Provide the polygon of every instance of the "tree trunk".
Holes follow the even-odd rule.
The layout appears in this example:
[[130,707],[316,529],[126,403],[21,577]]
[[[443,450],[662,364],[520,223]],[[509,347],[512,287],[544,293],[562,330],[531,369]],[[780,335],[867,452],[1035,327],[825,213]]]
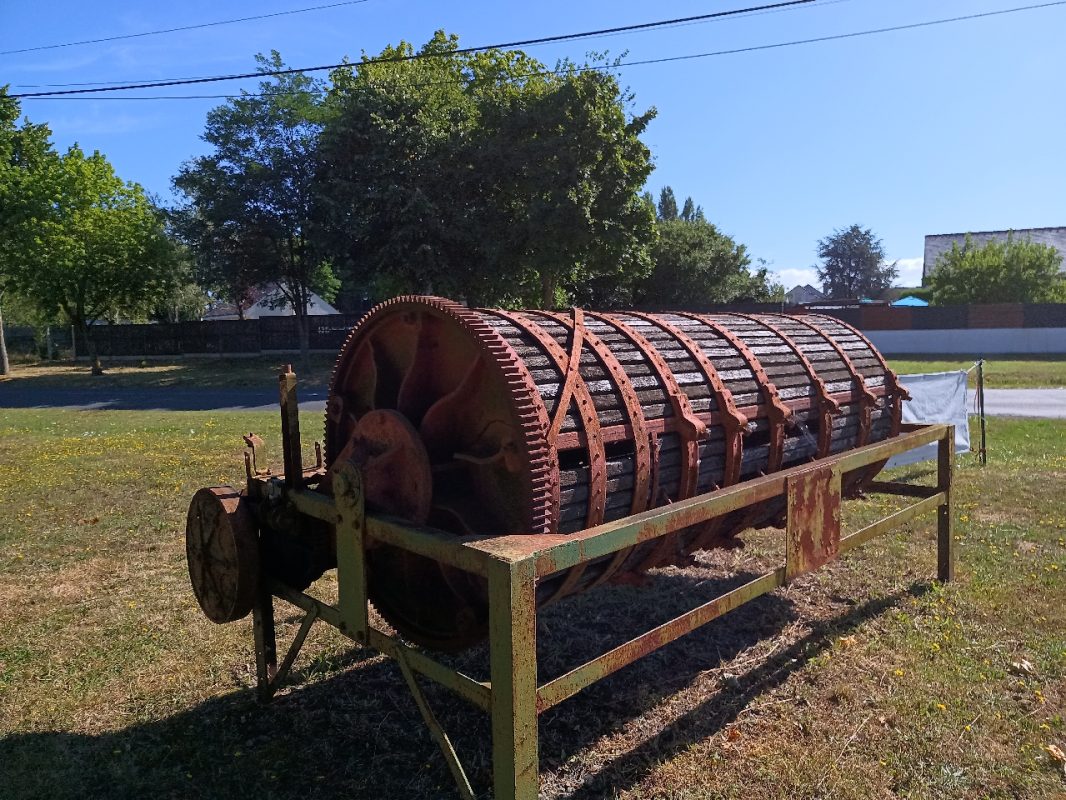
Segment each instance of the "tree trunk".
[[542,308],[547,309],[551,309],[555,307],[555,282],[553,276],[546,272],[541,272],[541,284],[542,294],[541,298]]
[[95,376],[103,375],[103,368],[99,356],[97,352],[95,343],[90,335],[89,326],[85,320],[80,320],[76,323],[82,332],[87,354],[89,358],[91,366],[91,374]]
[[10,365],[3,328],[3,324],[2,307],[0,307],[0,375],[6,376],[10,374]]
[[294,308],[298,337],[300,353],[300,363],[301,371],[306,373],[309,368],[309,327],[308,316],[305,303],[301,309],[297,303]]

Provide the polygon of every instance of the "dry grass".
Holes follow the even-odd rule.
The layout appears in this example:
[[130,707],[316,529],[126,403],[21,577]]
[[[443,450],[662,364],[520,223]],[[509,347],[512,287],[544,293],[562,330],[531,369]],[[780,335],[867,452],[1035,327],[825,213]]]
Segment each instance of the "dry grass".
[[[544,795],[553,798],[1049,798],[1062,796],[1066,782],[1042,747],[1066,742],[1066,422],[991,420],[989,468],[962,459],[958,479],[959,581],[943,588],[928,581],[935,569],[933,527],[916,523],[717,621],[543,715],[540,728]],[[3,411],[0,425],[0,795],[22,798],[454,797],[449,778],[393,663],[360,651],[325,626],[314,630],[290,685],[270,707],[254,703],[250,623],[215,626],[203,619],[188,588],[181,531],[187,500],[198,486],[241,479],[240,432],[276,430],[270,414]],[[648,587],[609,587],[544,611],[539,631],[541,675],[549,676],[771,566],[780,556],[780,534],[766,530],[750,535],[745,550],[705,554],[694,568],[658,571]],[[485,716],[443,692],[430,689],[430,697],[479,788],[489,785],[489,751]],[[890,500],[849,505],[848,522],[854,526],[888,509]],[[475,674],[486,669],[483,647],[456,659]],[[294,633],[298,618],[281,610],[281,641]]]

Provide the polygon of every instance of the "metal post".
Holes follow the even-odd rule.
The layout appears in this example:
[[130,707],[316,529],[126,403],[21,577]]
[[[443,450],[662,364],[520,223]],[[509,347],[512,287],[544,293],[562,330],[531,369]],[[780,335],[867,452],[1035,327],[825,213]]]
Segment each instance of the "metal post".
[[536,800],[539,793],[539,765],[538,742],[535,583],[535,560],[527,559],[517,562],[493,562],[489,574],[491,711],[494,795],[497,800]]
[[279,377],[284,469],[286,486],[296,489],[303,488],[303,475],[298,400],[296,387],[297,381],[290,365],[286,365]]
[[944,435],[938,442],[938,490],[944,493],[945,500],[938,508],[938,579],[943,582],[954,580],[954,508],[952,488],[955,454],[955,439],[954,426],[948,426]]
[[984,388],[984,375],[983,371],[984,359],[978,359],[977,364],[977,377],[978,385],[977,394],[981,436],[980,451],[980,458],[982,466],[987,464],[986,433],[985,395]]
[[260,700],[264,702],[270,699],[273,693],[272,683],[277,671],[277,656],[273,596],[269,589],[261,589],[260,597],[253,609],[253,628],[257,673],[257,693]]
[[368,604],[365,559],[365,504],[362,475],[356,466],[349,462],[342,464],[333,477],[334,497],[340,521],[336,528],[337,575],[339,596],[338,605],[345,631],[361,644],[368,644]]

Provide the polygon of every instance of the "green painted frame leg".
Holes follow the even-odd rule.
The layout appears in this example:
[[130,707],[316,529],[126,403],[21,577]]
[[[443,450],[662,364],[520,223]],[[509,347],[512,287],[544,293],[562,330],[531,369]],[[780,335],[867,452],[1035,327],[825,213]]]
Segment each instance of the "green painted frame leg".
[[494,561],[489,569],[491,713],[494,797],[498,800],[536,800],[539,793],[539,763],[538,740],[535,584],[535,560],[531,558],[516,562]]
[[944,436],[938,442],[938,490],[944,493],[945,500],[938,508],[938,579],[942,582],[954,581],[955,563],[954,524],[954,506],[952,484],[955,460],[955,439],[954,426],[948,426]]
[[433,739],[437,742],[453,776],[462,800],[474,800],[475,796],[467,775],[449,738],[430,707],[406,656],[406,648],[400,647],[396,653],[396,659],[406,682],[420,711]]

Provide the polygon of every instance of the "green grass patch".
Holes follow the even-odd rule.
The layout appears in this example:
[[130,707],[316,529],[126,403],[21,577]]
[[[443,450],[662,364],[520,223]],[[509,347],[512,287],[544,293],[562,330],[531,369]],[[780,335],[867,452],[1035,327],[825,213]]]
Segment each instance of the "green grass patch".
[[[935,527],[919,520],[731,614],[582,693],[541,717],[544,797],[705,798],[1060,798],[1066,782],[1044,747],[1066,743],[1066,421],[991,419],[989,466],[960,457],[956,484],[958,581],[935,585]],[[188,586],[182,533],[188,499],[199,486],[243,480],[241,434],[254,429],[267,439],[267,460],[278,461],[276,414],[8,411],[0,412],[0,795],[23,798],[144,797],[454,797],[449,776],[393,663],[358,649],[325,626],[313,629],[290,686],[267,708],[255,704],[250,621],[214,626],[201,615]],[[747,534],[745,549],[701,554],[695,567],[655,571],[648,587],[604,587],[544,611],[539,631],[543,674],[553,673],[611,640],[623,639],[777,563],[782,534],[767,530]],[[429,690],[430,698],[479,788],[490,784],[486,717],[445,693]],[[845,522],[855,528],[891,510],[894,500],[872,499],[847,504]],[[295,631],[299,617],[279,607],[279,636],[283,644]],[[908,480],[932,481],[932,464],[900,469]],[[322,418],[313,413],[303,423],[309,450]],[[455,662],[475,670],[485,662],[481,648]]]
[[[1023,357],[1016,359],[1002,357],[985,360],[984,369],[986,388],[994,389],[1005,388],[1066,388],[1066,356],[1050,356],[1046,358]],[[978,357],[934,357],[924,358],[893,358],[888,360],[889,366],[899,374],[910,374],[970,370]],[[977,374],[975,369],[969,376],[970,388],[976,388]]]

